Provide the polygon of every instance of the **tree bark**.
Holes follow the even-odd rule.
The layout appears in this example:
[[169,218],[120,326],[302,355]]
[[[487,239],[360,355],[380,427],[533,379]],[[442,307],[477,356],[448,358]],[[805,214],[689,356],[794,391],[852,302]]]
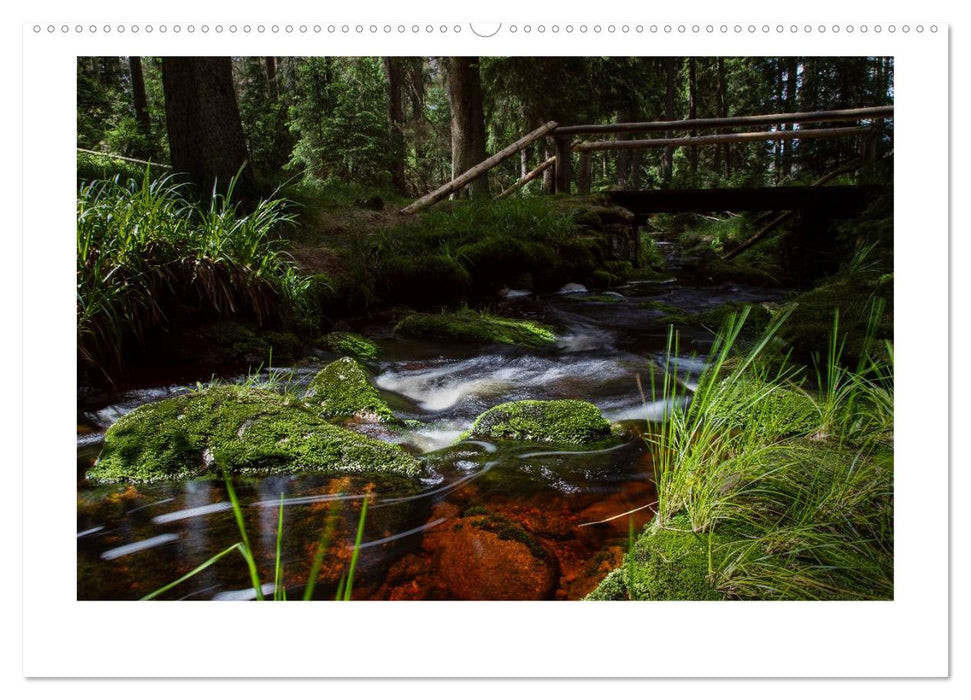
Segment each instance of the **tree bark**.
[[[697,119],[697,93],[696,62],[695,57],[688,58],[689,76],[688,86],[689,88],[689,119]],[[697,147],[691,147],[689,150],[689,165],[692,176],[697,172],[698,158]],[[697,136],[697,130],[690,130],[689,136]]]
[[[717,73],[718,117],[723,119],[727,118],[727,85],[725,75],[724,57],[717,57]],[[724,167],[724,173],[726,177],[731,177],[730,146],[729,142],[723,145],[722,159]]]
[[265,57],[265,62],[267,77],[269,92],[269,96],[275,101],[279,96],[279,90],[277,78],[277,72],[276,57]]
[[[616,181],[618,189],[627,189],[629,181],[630,159],[630,151],[623,150],[618,153],[616,160]],[[626,123],[631,121],[631,117],[630,112],[626,109],[618,111],[616,119],[618,123]],[[628,134],[622,134],[618,135],[618,140],[628,140],[632,137]]]
[[133,104],[139,132],[146,136],[150,136],[151,132],[151,122],[149,113],[143,73],[140,57],[134,56],[129,56],[129,64],[131,73],[133,97]]
[[248,156],[233,84],[231,59],[227,57],[164,57],[162,63],[166,121],[173,171],[182,173],[207,196],[216,187],[223,192],[231,179],[240,171],[235,194],[245,199],[256,194],[251,168],[247,164]]
[[[673,57],[665,57],[664,62],[666,77],[665,114],[668,121],[673,121],[675,117],[675,87],[677,71],[677,59]],[[662,157],[662,180],[665,185],[670,184],[673,173],[673,158],[674,150],[671,146],[664,149]],[[665,137],[670,139],[672,135],[670,131],[665,131]]]
[[407,189],[405,179],[405,146],[404,135],[402,127],[405,121],[404,110],[403,92],[405,77],[405,67],[400,58],[384,57],[384,64],[389,86],[389,106],[388,110],[391,147],[391,161],[390,168],[393,188],[400,194],[407,194]]
[[[472,168],[486,158],[483,98],[479,69],[478,59],[467,57],[451,57],[447,59],[449,96],[451,112],[452,179]],[[469,197],[488,196],[488,175],[484,172],[468,186]]]

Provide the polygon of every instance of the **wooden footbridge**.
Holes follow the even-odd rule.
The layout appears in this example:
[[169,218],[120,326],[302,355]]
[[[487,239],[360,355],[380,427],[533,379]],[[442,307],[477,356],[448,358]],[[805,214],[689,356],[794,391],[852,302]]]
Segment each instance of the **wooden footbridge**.
[[[664,149],[733,143],[784,141],[829,138],[853,138],[858,140],[859,157],[807,186],[785,186],[750,188],[724,188],[701,190],[620,190],[607,193],[615,202],[642,217],[664,212],[763,211],[784,211],[825,210],[835,216],[853,213],[880,188],[855,186],[824,186],[841,173],[856,168],[875,157],[877,133],[874,122],[893,118],[893,105],[852,109],[645,122],[563,126],[550,121],[402,210],[406,214],[415,213],[460,190],[470,182],[539,139],[552,140],[554,154],[499,194],[506,197],[552,168],[553,193],[570,193],[574,182],[573,153],[579,153],[575,192],[588,195],[591,181],[591,154],[598,151]],[[591,135],[622,135],[626,137],[603,140],[576,140]],[[754,127],[762,129],[694,135],[704,130],[750,129]],[[663,132],[663,136],[654,138],[629,138],[633,134],[649,134]],[[850,126],[821,126],[846,122],[856,122]],[[679,132],[689,132],[689,136],[673,136]],[[781,219],[770,223],[773,229]]]

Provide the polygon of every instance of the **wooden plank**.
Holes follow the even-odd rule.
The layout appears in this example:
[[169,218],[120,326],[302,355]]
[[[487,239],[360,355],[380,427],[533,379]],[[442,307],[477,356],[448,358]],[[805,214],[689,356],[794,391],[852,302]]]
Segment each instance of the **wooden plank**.
[[889,106],[793,113],[782,113],[713,118],[690,119],[644,122],[635,122],[595,125],[583,125],[561,126],[554,131],[557,136],[564,135],[610,133],[617,133],[689,130],[704,128],[717,128],[751,126],[805,122],[811,123],[882,118],[893,118],[894,106]]
[[503,198],[511,194],[539,176],[548,168],[554,165],[556,160],[555,156],[549,158],[522,177],[514,184],[502,191],[498,198]]
[[788,140],[859,135],[870,132],[870,127],[840,127],[820,129],[804,129],[789,131],[771,131],[708,135],[693,137],[661,138],[641,140],[584,142],[573,147],[580,152],[587,151],[616,150],[658,148],[727,143],[737,143],[757,141]]
[[550,121],[478,164],[429,194],[417,200],[399,212],[403,214],[413,214],[439,201],[452,193],[457,191],[477,177],[516,153],[534,141],[545,136],[558,126],[555,121]]
[[167,169],[171,169],[171,166],[167,164],[153,162],[101,152],[77,147],[76,150],[80,152],[91,154],[118,160]]

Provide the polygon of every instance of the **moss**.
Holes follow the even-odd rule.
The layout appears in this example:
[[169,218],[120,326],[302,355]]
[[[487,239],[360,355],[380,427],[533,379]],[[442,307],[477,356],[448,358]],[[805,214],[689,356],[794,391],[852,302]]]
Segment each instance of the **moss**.
[[446,255],[427,255],[425,256],[399,256],[389,258],[383,261],[380,277],[381,290],[385,299],[391,302],[419,307],[426,307],[458,302],[465,298],[471,283],[471,278],[467,270],[456,260]]
[[625,566],[613,572],[588,596],[587,600],[613,600],[630,598],[637,600],[723,600],[724,596],[715,588],[709,575],[709,546],[714,553],[724,542],[721,536],[693,533],[685,517],[674,518],[664,529],[653,524],[636,541],[633,549],[627,556]]
[[[767,327],[772,317],[772,313],[765,306],[732,302],[714,308],[707,311],[691,314],[678,310],[660,319],[661,322],[684,326],[692,326],[701,327],[717,332],[724,324],[730,315],[738,315],[747,307],[748,313],[743,330],[746,335],[761,333]],[[659,304],[657,308],[664,306]]]
[[333,332],[326,335],[323,340],[324,344],[333,351],[345,356],[349,356],[361,361],[373,361],[379,356],[379,347],[370,339],[352,332]]
[[610,424],[601,414],[597,407],[587,402],[578,400],[557,400],[551,401],[523,400],[498,405],[481,414],[475,421],[469,433],[471,437],[501,438],[528,441],[551,442],[565,444],[584,444],[594,442],[611,436]]
[[536,322],[506,318],[468,310],[435,314],[414,313],[401,320],[395,328],[395,333],[404,336],[451,342],[499,343],[539,347],[555,342],[556,337],[552,329]]
[[550,559],[548,554],[532,534],[531,534],[519,524],[500,514],[494,513],[481,508],[470,508],[466,515],[474,518],[470,523],[475,527],[496,534],[500,540],[514,541],[525,545],[535,559],[546,560]]
[[876,340],[893,339],[893,277],[857,273],[840,275],[827,279],[815,288],[795,297],[792,312],[780,330],[780,336],[792,346],[794,358],[807,362],[814,353],[823,353],[833,330],[834,312],[839,311],[839,339],[844,342],[843,359],[852,366],[865,351],[871,351],[875,348],[866,346],[866,333],[874,300],[879,299],[886,303],[876,330]]
[[740,259],[725,260],[720,258],[715,258],[707,265],[706,270],[708,277],[715,282],[721,282],[730,281],[753,285],[774,287],[779,286],[780,282],[774,274],[762,266]]
[[534,264],[531,252],[536,246],[528,246],[519,239],[509,236],[491,236],[461,247],[457,252],[459,259],[463,260],[471,275],[473,287],[482,290],[493,291],[503,286],[514,285],[519,278],[532,271]]
[[343,417],[356,416],[370,420],[385,421],[393,420],[392,412],[375,387],[371,384],[367,371],[359,362],[349,357],[344,357],[329,364],[317,373],[309,385],[304,398],[322,417]]
[[221,386],[141,406],[116,422],[106,433],[104,447],[96,464],[87,472],[87,478],[95,482],[180,480],[219,473],[222,467],[234,473],[287,473],[312,471],[330,473],[387,473],[415,477],[420,469],[418,461],[395,446],[387,445],[328,423],[318,413],[302,403],[267,390],[236,386]]

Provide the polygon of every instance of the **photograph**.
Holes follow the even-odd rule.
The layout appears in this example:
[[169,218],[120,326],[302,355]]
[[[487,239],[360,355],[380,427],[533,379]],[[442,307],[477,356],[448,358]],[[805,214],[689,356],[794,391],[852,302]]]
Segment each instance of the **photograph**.
[[429,56],[77,56],[76,69],[77,601],[813,601],[894,601],[894,57],[889,55]]

